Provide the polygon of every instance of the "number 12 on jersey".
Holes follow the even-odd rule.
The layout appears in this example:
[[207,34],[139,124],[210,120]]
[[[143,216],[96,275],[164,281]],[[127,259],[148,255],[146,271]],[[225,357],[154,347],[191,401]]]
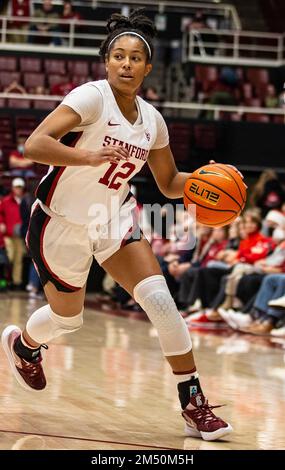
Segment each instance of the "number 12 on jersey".
[[118,167],[118,163],[110,162],[110,166],[102,178],[99,179],[99,183],[106,185],[108,188],[117,190],[121,187],[122,183],[122,182],[115,181],[119,178],[124,179],[125,179],[129,178],[131,174],[135,171],[136,167],[133,163],[127,162],[123,163],[120,167],[120,170],[123,169],[128,169],[125,173],[121,171],[117,171],[113,176],[113,174],[117,168]]

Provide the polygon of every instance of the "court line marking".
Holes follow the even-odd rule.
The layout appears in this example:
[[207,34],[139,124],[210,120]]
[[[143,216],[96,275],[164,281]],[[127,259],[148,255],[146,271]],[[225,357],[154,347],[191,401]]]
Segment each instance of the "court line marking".
[[91,442],[106,443],[112,444],[125,445],[141,447],[147,447],[152,449],[169,450],[181,450],[182,448],[171,447],[157,446],[153,445],[141,444],[127,442],[123,442],[107,440],[96,439],[80,437],[70,436],[58,435],[39,433],[25,432],[10,430],[0,429],[0,433],[7,433],[24,435],[28,435],[42,437],[46,437],[63,439],[76,440]]

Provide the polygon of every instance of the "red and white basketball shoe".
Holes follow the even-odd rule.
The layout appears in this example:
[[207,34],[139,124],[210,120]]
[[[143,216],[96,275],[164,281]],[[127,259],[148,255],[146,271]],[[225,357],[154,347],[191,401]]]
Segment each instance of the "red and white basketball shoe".
[[188,406],[183,410],[182,415],[186,421],[185,430],[186,435],[190,437],[199,437],[207,441],[216,440],[232,432],[232,426],[224,421],[213,413],[212,409],[222,405],[214,406],[208,405],[208,399],[207,401],[201,392],[191,398]]
[[2,337],[2,345],[6,354],[12,371],[16,379],[21,386],[27,390],[40,391],[46,387],[46,380],[41,363],[42,361],[42,356],[40,352],[31,363],[15,354],[14,347],[15,342],[21,334],[21,330],[15,325],[10,325],[3,330]]

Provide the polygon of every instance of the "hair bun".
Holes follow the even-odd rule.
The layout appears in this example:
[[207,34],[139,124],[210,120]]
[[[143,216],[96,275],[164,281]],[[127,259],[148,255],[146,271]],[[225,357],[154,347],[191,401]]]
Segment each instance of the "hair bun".
[[131,22],[129,18],[122,15],[118,13],[113,13],[107,23],[107,29],[109,33],[114,31],[118,29],[127,28],[132,28],[132,26]]
[[127,29],[128,28],[132,30],[135,29],[140,31],[148,36],[152,38],[156,35],[156,29],[151,19],[144,15],[144,8],[138,8],[131,13],[129,17],[124,16],[118,13],[113,13],[107,23],[107,29],[110,34],[116,30]]
[[153,22],[153,21],[144,14],[145,8],[139,8],[137,9],[136,9],[130,14],[129,19],[133,28],[134,29],[138,29],[148,36],[152,38],[156,35],[157,31]]

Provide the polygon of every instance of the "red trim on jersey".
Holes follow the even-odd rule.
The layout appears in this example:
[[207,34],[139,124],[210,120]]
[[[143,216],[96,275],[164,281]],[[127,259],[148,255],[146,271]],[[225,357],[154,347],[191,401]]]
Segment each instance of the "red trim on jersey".
[[[48,174],[46,176],[39,184],[36,190],[35,195],[37,197],[48,207],[50,207],[51,200],[55,191],[58,182],[64,171],[66,167],[55,166],[52,171]],[[61,143],[69,147],[75,147],[77,143],[82,136],[83,132],[73,133],[75,132],[70,132],[61,138]],[[38,194],[41,192],[41,187],[43,187],[43,193],[45,191],[44,187],[46,183],[50,184],[49,178],[52,178],[54,173],[56,173],[52,182],[50,188],[46,197]],[[74,134],[77,136],[74,138]]]
[[48,193],[45,203],[46,206],[49,207],[51,200],[55,190],[57,184],[59,179],[63,173],[66,168],[67,167],[62,167],[57,174],[55,178],[52,183],[51,187]]
[[37,204],[36,205],[30,215],[30,216],[27,232],[25,238],[25,243],[28,249],[29,249],[29,239],[30,231],[31,219],[33,214],[40,206],[41,205]]
[[[133,223],[132,225],[122,240],[120,247],[121,248],[125,246],[128,242],[128,241],[131,237],[132,233],[138,228],[139,212],[138,206],[137,205],[132,209],[132,213]],[[132,196],[127,200],[132,199],[130,198],[135,196]]]
[[59,283],[68,288],[74,291],[77,291],[81,289],[80,287],[76,287],[69,284],[62,280],[55,274],[53,272],[50,268],[44,256],[43,249],[43,243],[44,233],[47,226],[52,217],[48,216],[47,217],[42,228],[40,236],[40,250],[41,258],[46,268],[49,272]]

